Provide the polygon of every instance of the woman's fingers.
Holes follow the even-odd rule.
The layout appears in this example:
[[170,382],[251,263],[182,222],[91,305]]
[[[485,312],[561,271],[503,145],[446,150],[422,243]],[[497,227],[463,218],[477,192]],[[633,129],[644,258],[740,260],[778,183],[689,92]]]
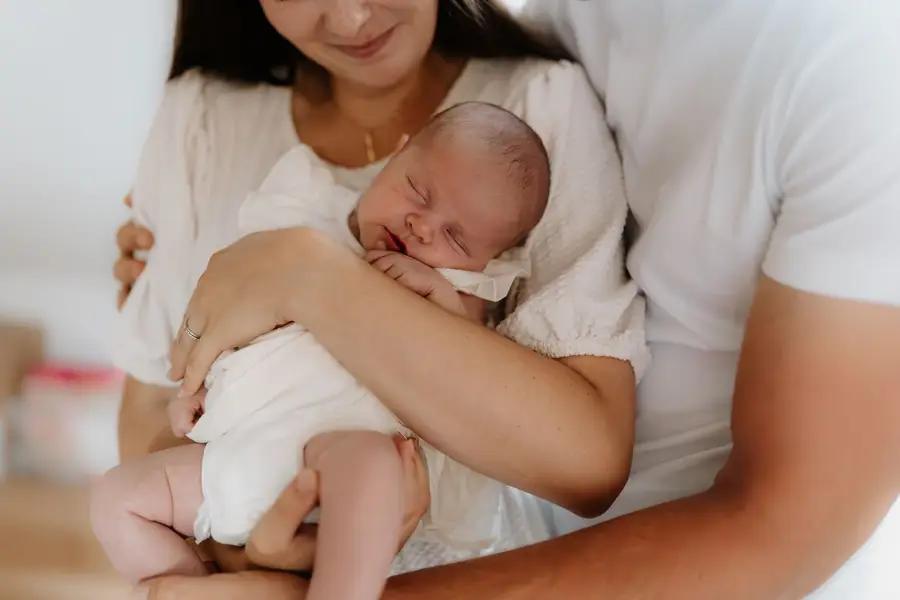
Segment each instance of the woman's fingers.
[[189,396],[198,392],[202,387],[213,364],[223,352],[236,349],[244,346],[260,335],[274,329],[275,323],[261,331],[258,320],[251,315],[252,306],[257,302],[252,298],[235,299],[229,304],[220,305],[214,308],[205,309],[204,294],[198,294],[190,303],[185,320],[171,351],[171,370],[169,376],[173,381],[182,381],[178,396]]
[[222,346],[216,334],[224,330],[224,327],[216,328],[208,327],[205,333],[201,339],[189,342],[183,369],[183,379],[178,394],[183,397],[192,395],[198,392],[203,386],[210,369],[217,358],[229,348]]
[[[183,379],[189,355],[206,330],[206,319],[197,307],[196,296],[189,305],[181,326],[170,349],[169,357],[171,366],[169,376],[172,381],[178,381]],[[194,389],[191,393],[197,392]],[[178,394],[183,396],[186,394]]]
[[252,531],[246,547],[248,559],[260,567],[294,570],[308,569],[314,550],[315,540],[307,536],[298,534],[305,519],[318,503],[318,475],[314,470],[306,469],[297,476],[292,484],[287,487]]
[[152,233],[148,230],[130,221],[120,227],[117,232],[116,243],[120,251],[123,256],[131,256],[136,250],[147,250],[151,248],[154,242]]
[[257,332],[249,333],[242,330],[246,324],[239,313],[232,310],[224,316],[215,315],[203,318],[187,317],[178,338],[172,349],[170,379],[182,381],[178,394],[181,397],[191,396],[200,391],[213,364],[222,353],[244,345],[257,336]]
[[114,278],[124,286],[132,286],[145,268],[145,263],[125,256],[118,258],[114,265]]
[[[120,253],[120,257],[116,262],[114,268],[114,275],[121,285],[118,295],[117,306],[121,309],[130,293],[132,286],[140,275],[145,265],[143,261],[135,260],[134,255],[136,251],[149,250],[153,244],[153,237],[150,231],[137,225],[130,220],[119,228],[116,235],[116,243]],[[131,207],[131,197],[130,192],[124,199],[125,205]]]

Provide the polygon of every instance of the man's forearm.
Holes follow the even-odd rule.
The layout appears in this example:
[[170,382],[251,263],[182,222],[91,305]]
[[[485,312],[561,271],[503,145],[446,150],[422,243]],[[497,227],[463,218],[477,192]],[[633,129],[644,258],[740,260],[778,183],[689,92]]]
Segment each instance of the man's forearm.
[[[494,600],[534,600],[550,598],[606,598],[620,600],[763,600],[802,597],[826,577],[816,567],[821,563],[802,553],[795,556],[794,536],[739,499],[720,492],[711,492],[644,510],[549,542],[504,554],[401,576],[390,581],[383,600],[457,600],[461,598],[490,598]],[[804,551],[813,550],[802,543]]]

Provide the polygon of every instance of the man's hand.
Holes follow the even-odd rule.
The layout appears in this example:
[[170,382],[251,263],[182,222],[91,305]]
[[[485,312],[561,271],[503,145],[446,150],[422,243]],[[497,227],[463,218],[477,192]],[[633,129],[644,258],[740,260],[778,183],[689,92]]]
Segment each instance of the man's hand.
[[167,410],[173,433],[179,438],[184,438],[193,428],[196,422],[203,413],[205,401],[206,390],[204,387],[200,392],[190,397],[173,399],[168,405]]
[[[252,531],[246,547],[246,557],[253,567],[286,571],[309,571],[313,568],[315,552],[317,526],[303,523],[309,513],[318,505],[318,476],[314,471],[304,470],[284,491]],[[418,452],[418,442],[413,439],[405,439],[398,435],[394,439],[403,464],[405,507],[403,529],[399,534],[398,552],[413,533],[430,505],[430,493],[427,469]]]
[[469,318],[469,312],[451,283],[433,268],[415,259],[400,253],[388,251],[376,250],[367,253],[365,259],[374,267],[412,291],[442,307],[447,311]]

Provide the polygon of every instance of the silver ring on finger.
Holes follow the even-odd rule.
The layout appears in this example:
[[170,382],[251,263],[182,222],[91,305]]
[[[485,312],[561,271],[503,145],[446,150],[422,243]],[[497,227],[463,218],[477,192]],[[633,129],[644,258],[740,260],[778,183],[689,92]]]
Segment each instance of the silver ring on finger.
[[186,334],[195,341],[200,340],[201,335],[193,331],[189,326],[187,319],[186,318],[183,328]]

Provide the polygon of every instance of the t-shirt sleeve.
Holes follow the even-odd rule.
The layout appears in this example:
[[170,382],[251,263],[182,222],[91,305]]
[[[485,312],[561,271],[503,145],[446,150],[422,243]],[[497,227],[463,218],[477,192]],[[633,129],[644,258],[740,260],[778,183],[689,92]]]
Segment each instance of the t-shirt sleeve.
[[[846,299],[900,305],[900,69],[897,65],[900,47],[895,27],[900,10],[885,3],[874,3],[846,24],[805,61],[806,68],[798,73],[789,105],[775,168],[780,180],[782,197],[763,267],[764,273],[778,282],[808,292]],[[875,16],[876,7],[891,11],[891,15]]]
[[193,239],[194,220],[191,191],[192,172],[196,165],[196,138],[202,125],[204,79],[194,72],[168,83],[141,154],[132,191],[133,215],[135,221],[154,233],[154,245],[148,254],[146,267],[134,285],[118,317],[116,343],[113,352],[113,363],[129,375],[144,383],[163,386],[175,385],[167,378],[169,350],[191,290],[184,275],[185,244]]
[[509,106],[535,129],[546,145],[551,165],[551,197],[542,221],[530,235],[527,244],[532,264],[532,274],[520,287],[513,312],[498,326],[498,331],[539,353],[556,358],[581,355],[606,356],[629,361],[639,378],[649,361],[644,332],[644,302],[638,295],[636,285],[626,277],[623,261],[623,233],[627,210],[620,162],[600,103],[581,68],[571,63],[555,63],[534,75],[524,87],[521,98]]

